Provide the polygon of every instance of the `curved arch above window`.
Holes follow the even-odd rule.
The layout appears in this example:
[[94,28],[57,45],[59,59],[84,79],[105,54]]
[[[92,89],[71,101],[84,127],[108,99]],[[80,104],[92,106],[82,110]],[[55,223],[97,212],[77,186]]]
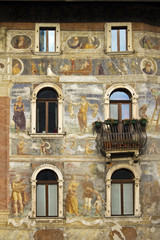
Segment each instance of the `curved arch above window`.
[[139,193],[140,185],[140,177],[141,173],[139,169],[132,166],[133,165],[125,164],[118,164],[109,169],[109,170],[106,177],[106,188],[107,204],[106,215],[107,217],[114,216],[124,216],[128,215],[139,216],[141,215],[140,206],[140,197]]
[[39,217],[44,218],[55,217],[62,218],[63,216],[63,177],[61,171],[56,167],[50,164],[44,164],[35,169],[31,177],[32,189],[32,217],[34,218]]
[[31,128],[31,134],[43,135],[54,134],[62,134],[62,123],[63,115],[62,117],[63,101],[63,97],[62,90],[56,84],[48,83],[44,83],[39,85],[34,89],[32,96],[31,103],[32,121]]
[[[114,116],[111,116],[111,112],[110,105],[111,101],[122,101],[123,104],[123,101],[127,101],[131,103],[131,105],[128,109],[129,112],[130,110],[130,117],[134,119],[138,119],[139,118],[138,107],[138,96],[135,91],[130,85],[126,84],[115,84],[106,90],[104,99],[105,103],[105,119],[112,118],[114,118]],[[124,107],[123,105],[125,111],[127,107],[125,104]],[[128,115],[124,118],[129,118],[129,115]]]

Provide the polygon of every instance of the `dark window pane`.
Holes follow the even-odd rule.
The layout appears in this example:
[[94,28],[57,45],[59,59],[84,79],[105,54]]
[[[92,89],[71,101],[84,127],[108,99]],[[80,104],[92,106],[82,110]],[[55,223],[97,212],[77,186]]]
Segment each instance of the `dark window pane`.
[[49,102],[48,105],[48,132],[50,133],[54,133],[58,132],[57,129],[58,131],[57,126],[58,128],[57,124],[58,118],[57,113],[58,115],[57,106],[57,102]]
[[46,98],[51,99],[57,99],[58,95],[56,91],[52,88],[43,88],[43,89],[39,91],[37,95],[37,99],[41,99],[45,98],[48,99]]
[[46,52],[46,31],[44,30],[40,30],[39,43],[39,50],[45,52]]
[[44,102],[37,102],[37,114],[36,118],[37,122],[37,132],[40,132],[41,133],[46,131],[46,103]]
[[45,170],[40,171],[37,176],[36,180],[47,180],[45,181],[50,180],[57,180],[58,178],[57,174],[53,171],[49,169],[45,169]]
[[133,173],[129,170],[127,169],[118,169],[120,170],[116,170],[112,175],[111,179],[133,179],[134,177]]

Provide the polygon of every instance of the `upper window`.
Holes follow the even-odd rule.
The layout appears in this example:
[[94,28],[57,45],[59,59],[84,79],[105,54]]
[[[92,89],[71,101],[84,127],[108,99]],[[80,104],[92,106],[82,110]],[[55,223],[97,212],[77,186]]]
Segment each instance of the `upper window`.
[[131,52],[132,50],[132,28],[131,23],[107,23],[105,24],[106,40],[106,47],[107,53],[124,53]]
[[131,119],[131,96],[130,92],[125,89],[117,89],[111,93],[110,98],[110,118],[117,119],[120,121],[124,119]]
[[52,88],[49,88],[47,87],[40,90],[37,95],[37,101],[36,118],[37,122],[36,127],[36,132],[39,133],[57,133],[58,131],[58,103],[57,99],[58,95],[56,91]]
[[130,170],[126,169],[119,169],[113,173],[111,179],[112,179],[111,192],[111,215],[133,215],[134,213],[134,176],[132,172]]
[[44,83],[39,85],[33,90],[31,105],[32,117],[31,134],[37,134],[36,136],[46,135],[53,134],[62,134],[62,123],[63,115],[62,117],[63,107],[63,103],[62,90],[55,84],[50,83],[46,84]]
[[63,177],[60,171],[57,167],[50,164],[46,164],[39,166],[33,173],[31,178],[32,188],[32,209],[31,216],[34,218],[38,217],[43,218],[59,217],[63,217]]
[[50,53],[56,53],[60,52],[60,25],[58,24],[36,24],[35,29],[35,52]]

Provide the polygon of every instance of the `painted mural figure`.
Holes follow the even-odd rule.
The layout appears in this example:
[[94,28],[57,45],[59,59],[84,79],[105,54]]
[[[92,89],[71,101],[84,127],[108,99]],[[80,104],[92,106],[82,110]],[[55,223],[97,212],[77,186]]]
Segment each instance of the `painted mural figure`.
[[76,106],[80,105],[79,111],[77,117],[78,115],[78,119],[80,130],[81,132],[85,132],[87,129],[87,117],[88,107],[90,107],[93,111],[93,117],[96,117],[98,109],[98,105],[96,104],[92,104],[87,101],[85,96],[82,96],[81,98],[81,102],[75,103],[71,103]]
[[97,195],[97,199],[94,204],[94,205],[96,212],[95,210],[95,215],[96,217],[98,213],[101,217],[102,216],[101,212],[102,208],[102,204],[105,203],[104,199],[102,199],[100,195]]
[[40,147],[41,151],[41,155],[50,155],[49,149],[50,151],[50,146],[49,142],[46,142],[42,140]]
[[82,43],[78,37],[76,37],[78,36],[74,37],[70,39],[69,38],[68,44],[70,48],[75,49],[80,49],[82,45]]
[[21,179],[19,174],[17,174],[15,179],[12,183],[11,185],[12,189],[12,198],[11,196],[13,211],[15,215],[16,216],[17,216],[19,212],[20,213],[22,214],[24,209],[24,207],[26,203],[26,197],[25,190],[26,186]]
[[20,36],[18,37],[17,38],[15,44],[13,47],[17,49],[24,49],[29,47],[29,45],[24,36]]
[[72,180],[69,185],[68,188],[68,192],[66,196],[65,203],[65,208],[66,212],[67,212],[74,215],[79,215],[78,204],[77,195],[76,191],[79,185],[79,184],[76,180],[76,175],[72,175]]
[[21,71],[20,64],[17,62],[15,62],[12,68],[12,71],[13,75],[16,75],[20,73]]
[[38,65],[38,70],[40,75],[44,75],[45,73],[45,64],[42,63],[42,60]]
[[84,45],[84,49],[92,49],[97,48],[97,45],[94,45],[94,39],[95,41],[94,37],[88,37],[88,42]]
[[26,128],[26,121],[24,113],[25,108],[24,107],[24,103],[22,101],[22,97],[20,96],[17,97],[17,101],[14,105],[14,111],[13,120],[15,123],[15,127],[16,131],[22,130],[23,132]]
[[146,111],[147,113],[147,107],[145,103],[139,110],[139,116],[142,118],[147,118]]
[[25,151],[26,151],[25,145],[23,141],[23,139],[18,143],[17,148],[17,154],[20,155],[26,155]]
[[84,214],[90,213],[92,204],[91,202],[93,198],[94,187],[93,183],[90,179],[89,175],[87,174],[86,173],[84,177],[85,179],[85,180],[81,182],[83,189],[83,195],[84,203],[83,207],[84,211]]
[[150,75],[154,74],[154,72],[152,68],[151,69],[151,64],[148,60],[145,64],[145,67],[142,69],[144,73]]

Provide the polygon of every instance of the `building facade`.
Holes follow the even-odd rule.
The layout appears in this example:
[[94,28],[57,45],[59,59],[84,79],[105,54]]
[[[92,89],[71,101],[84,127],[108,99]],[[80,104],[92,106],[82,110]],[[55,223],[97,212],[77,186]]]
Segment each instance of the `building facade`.
[[159,235],[160,211],[159,203],[160,195],[160,165],[159,161],[160,111],[160,89],[159,85],[160,73],[160,28],[150,24],[129,22],[71,23],[38,23],[12,23],[2,22],[0,29],[0,91],[1,113],[0,123],[1,139],[0,184],[1,188],[0,201],[1,218],[0,223],[0,240],[11,239],[35,240],[64,239],[69,240],[80,239],[105,240],[122,239],[129,240],[158,239]]

